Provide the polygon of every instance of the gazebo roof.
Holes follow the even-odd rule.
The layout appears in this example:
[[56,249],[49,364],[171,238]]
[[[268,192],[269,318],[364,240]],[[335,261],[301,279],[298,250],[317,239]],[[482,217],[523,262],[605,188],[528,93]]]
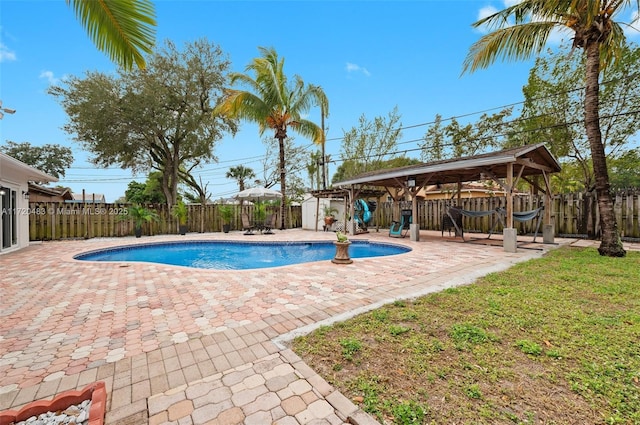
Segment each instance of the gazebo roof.
[[466,157],[438,161],[390,169],[380,170],[361,174],[350,179],[335,183],[333,187],[346,187],[356,185],[364,185],[390,187],[406,187],[409,177],[415,178],[416,186],[422,186],[428,183],[437,184],[464,182],[480,180],[488,178],[498,179],[507,178],[508,164],[513,164],[515,173],[523,177],[557,172],[561,171],[561,166],[544,144],[537,144],[513,148]]

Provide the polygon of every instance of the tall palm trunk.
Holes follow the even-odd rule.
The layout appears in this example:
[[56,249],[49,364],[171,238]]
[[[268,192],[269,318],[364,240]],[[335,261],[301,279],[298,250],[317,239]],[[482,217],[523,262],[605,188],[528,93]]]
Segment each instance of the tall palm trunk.
[[285,229],[286,198],[286,183],[285,160],[285,150],[284,141],[286,136],[286,132],[284,135],[279,132],[276,134],[279,144],[279,156],[280,178],[281,191],[282,195],[280,210],[281,216],[281,220],[280,231]]
[[623,257],[626,253],[622,245],[618,231],[614,212],[613,201],[610,191],[610,186],[605,154],[599,122],[599,82],[600,66],[599,43],[590,41],[585,47],[586,53],[586,80],[585,103],[585,128],[590,147],[595,179],[595,186],[600,217],[601,243],[598,249],[600,255],[614,257]]

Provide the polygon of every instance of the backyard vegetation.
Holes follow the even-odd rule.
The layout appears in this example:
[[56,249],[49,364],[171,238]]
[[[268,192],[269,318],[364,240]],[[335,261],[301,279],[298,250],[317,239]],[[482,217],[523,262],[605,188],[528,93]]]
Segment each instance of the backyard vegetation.
[[519,424],[640,424],[640,252],[629,252],[627,258],[601,257],[595,249],[562,248],[551,252],[541,259],[519,264],[506,271],[489,275],[471,285],[447,290],[411,301],[399,301],[330,327],[324,327],[294,341],[293,348],[310,366],[364,410],[383,423],[408,424],[454,423]]

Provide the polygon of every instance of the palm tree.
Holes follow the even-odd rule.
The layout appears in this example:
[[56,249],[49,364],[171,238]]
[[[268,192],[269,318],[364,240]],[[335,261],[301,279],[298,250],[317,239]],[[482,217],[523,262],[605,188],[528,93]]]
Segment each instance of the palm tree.
[[475,28],[484,25],[494,30],[472,45],[463,65],[463,72],[489,67],[499,56],[509,60],[525,59],[542,52],[552,29],[568,28],[574,33],[573,47],[583,49],[586,56],[585,77],[586,82],[584,106],[585,129],[591,152],[602,235],[599,253],[604,256],[621,257],[626,254],[621,242],[615,218],[606,161],[599,120],[599,72],[619,58],[627,41],[622,28],[613,18],[633,3],[640,8],[640,0],[542,0],[524,0],[519,3],[489,16],[474,23]]
[[115,62],[126,70],[130,70],[134,63],[140,68],[144,68],[146,64],[142,53],[151,53],[155,40],[155,9],[151,0],[115,0],[105,1],[83,0],[66,0],[67,4],[71,6],[83,26],[98,49],[104,52]]
[[246,167],[242,165],[239,165],[235,167],[230,167],[226,174],[226,178],[236,180],[239,186],[239,191],[245,190],[245,184],[248,179],[255,179],[255,175],[254,171],[250,168]]
[[319,167],[322,163],[321,155],[323,154],[319,151],[311,152],[310,156],[309,161],[306,165],[307,172],[309,177],[310,185],[310,190],[322,189],[321,178],[321,171]]
[[291,85],[283,71],[284,59],[279,59],[275,49],[260,47],[261,57],[255,58],[244,70],[255,72],[255,79],[246,74],[234,73],[230,75],[231,84],[240,83],[249,87],[253,92],[228,89],[225,99],[214,109],[214,113],[224,114],[231,118],[239,118],[258,124],[260,136],[268,129],[272,129],[279,144],[280,189],[282,194],[281,211],[281,224],[280,229],[284,229],[286,209],[285,154],[284,142],[289,128],[303,136],[311,138],[314,143],[321,145],[325,143],[325,136],[321,127],[301,117],[314,106],[319,106],[328,114],[328,98],[319,86],[305,84],[299,76],[294,76],[294,81]]

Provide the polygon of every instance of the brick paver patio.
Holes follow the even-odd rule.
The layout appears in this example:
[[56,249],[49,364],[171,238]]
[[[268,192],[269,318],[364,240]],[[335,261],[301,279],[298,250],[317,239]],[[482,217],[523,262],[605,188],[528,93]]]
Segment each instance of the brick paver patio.
[[[391,238],[383,230],[351,237],[407,245],[413,251],[396,256],[356,259],[349,265],[337,265],[327,261],[275,268],[237,271],[205,270],[146,263],[104,263],[75,261],[72,255],[89,250],[134,243],[193,240],[291,241],[336,239],[333,233],[287,230],[271,235],[245,236],[240,232],[71,241],[43,243],[0,256],[0,410],[16,409],[34,400],[49,398],[62,391],[79,388],[93,381],[105,381],[108,393],[106,424],[308,424],[377,423],[310,369],[287,345],[291,339],[320,325],[338,321],[398,299],[414,297],[456,285],[469,283],[478,277],[540,255],[556,245],[535,244],[537,249],[518,249],[518,253],[505,253],[502,247],[456,242],[435,232],[421,232],[421,242]],[[562,244],[571,240],[555,240]]]

